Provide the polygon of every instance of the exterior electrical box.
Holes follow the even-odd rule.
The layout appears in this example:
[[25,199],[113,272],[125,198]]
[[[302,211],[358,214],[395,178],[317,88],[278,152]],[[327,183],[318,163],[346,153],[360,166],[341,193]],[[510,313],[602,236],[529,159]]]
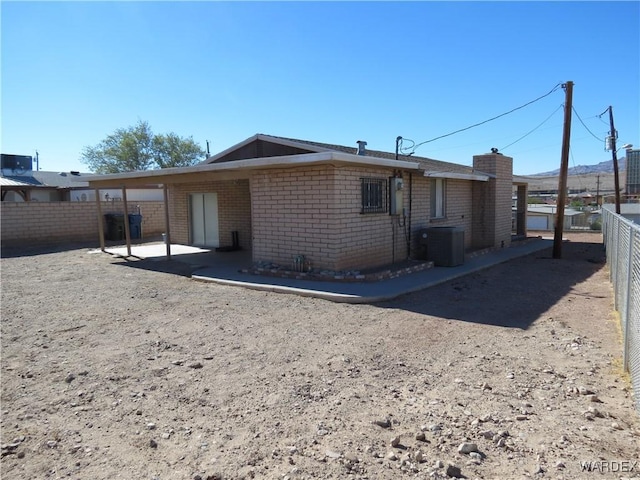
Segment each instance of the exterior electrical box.
[[403,179],[398,177],[391,177],[389,183],[390,184],[389,193],[390,198],[389,209],[390,215],[399,215],[403,213],[404,206],[403,199],[403,192],[404,186]]
[[612,138],[611,136],[607,136],[605,140],[605,151],[611,151],[612,149]]

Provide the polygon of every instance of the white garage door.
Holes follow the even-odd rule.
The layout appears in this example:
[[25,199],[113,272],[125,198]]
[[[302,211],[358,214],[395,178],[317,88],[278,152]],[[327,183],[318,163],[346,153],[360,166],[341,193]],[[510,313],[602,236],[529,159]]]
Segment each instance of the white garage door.
[[550,229],[548,225],[548,220],[547,222],[548,217],[543,215],[537,215],[533,216],[529,215],[527,217],[527,230],[546,230]]

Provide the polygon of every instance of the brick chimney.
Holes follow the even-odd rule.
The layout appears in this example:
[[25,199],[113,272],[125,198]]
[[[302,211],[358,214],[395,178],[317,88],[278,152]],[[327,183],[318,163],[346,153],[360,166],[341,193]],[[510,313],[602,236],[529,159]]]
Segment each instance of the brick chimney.
[[477,155],[473,157],[473,167],[476,172],[486,174],[492,177],[486,182],[473,182],[473,211],[472,242],[473,248],[503,247],[510,247],[512,228],[512,210],[513,158],[495,152],[489,154]]

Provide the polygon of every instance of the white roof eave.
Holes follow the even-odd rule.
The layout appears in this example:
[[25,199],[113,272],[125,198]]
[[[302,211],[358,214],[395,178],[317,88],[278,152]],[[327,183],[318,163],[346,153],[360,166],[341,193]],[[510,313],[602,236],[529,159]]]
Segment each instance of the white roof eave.
[[490,175],[477,173],[471,174],[461,173],[457,172],[437,171],[424,171],[424,177],[435,178],[456,179],[474,181],[478,181],[487,182],[491,177]]
[[271,157],[266,157],[209,164],[200,164],[189,167],[180,167],[102,175],[89,176],[83,176],[82,181],[87,182],[95,182],[147,178],[152,184],[154,178],[165,177],[169,175],[178,175],[194,173],[202,173],[222,171],[232,171],[258,169],[291,167],[330,163],[337,164],[350,164],[375,167],[395,168],[409,170],[420,170],[419,164],[415,162],[399,161],[367,156],[362,156],[332,151],[317,153]]

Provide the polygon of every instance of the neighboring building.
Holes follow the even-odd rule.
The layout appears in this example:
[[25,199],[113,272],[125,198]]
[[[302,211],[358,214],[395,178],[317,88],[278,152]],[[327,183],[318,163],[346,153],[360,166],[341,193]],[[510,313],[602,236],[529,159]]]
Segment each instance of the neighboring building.
[[[269,262],[288,266],[301,257],[313,267],[334,270],[362,269],[395,263],[410,257],[417,251],[419,231],[428,227],[462,227],[464,231],[464,247],[468,250],[492,247],[509,247],[511,240],[512,158],[496,153],[475,156],[471,167],[414,156],[406,156],[366,149],[366,142],[358,142],[357,148],[257,134],[195,166],[90,177],[86,179],[92,189],[131,188],[144,182],[166,185],[170,237],[172,242],[210,247],[227,246],[237,242],[242,249],[251,250],[254,262]],[[520,198],[526,199],[526,185],[519,185]]]
[[[34,171],[32,157],[28,156],[2,154],[0,185],[0,200],[10,202],[28,202],[32,201],[45,202],[76,201],[95,201],[95,190],[89,188],[88,182],[84,181],[84,177],[89,176],[95,177],[95,174],[74,171],[68,172]],[[156,184],[152,186],[141,186],[128,192],[130,201],[159,201],[163,199],[162,192]],[[101,191],[102,200],[120,201],[122,192],[118,189]]]
[[[556,221],[557,209],[557,205],[550,205],[530,204],[527,210],[527,230],[542,231],[554,230]],[[578,229],[585,229],[589,227],[591,211],[581,211],[570,208],[564,208],[564,221],[563,230]]]
[[631,204],[620,204],[621,210],[621,215],[625,218],[633,222],[633,223],[640,224],[640,204],[636,203]]
[[626,150],[626,196],[639,197],[640,195],[640,149]]

